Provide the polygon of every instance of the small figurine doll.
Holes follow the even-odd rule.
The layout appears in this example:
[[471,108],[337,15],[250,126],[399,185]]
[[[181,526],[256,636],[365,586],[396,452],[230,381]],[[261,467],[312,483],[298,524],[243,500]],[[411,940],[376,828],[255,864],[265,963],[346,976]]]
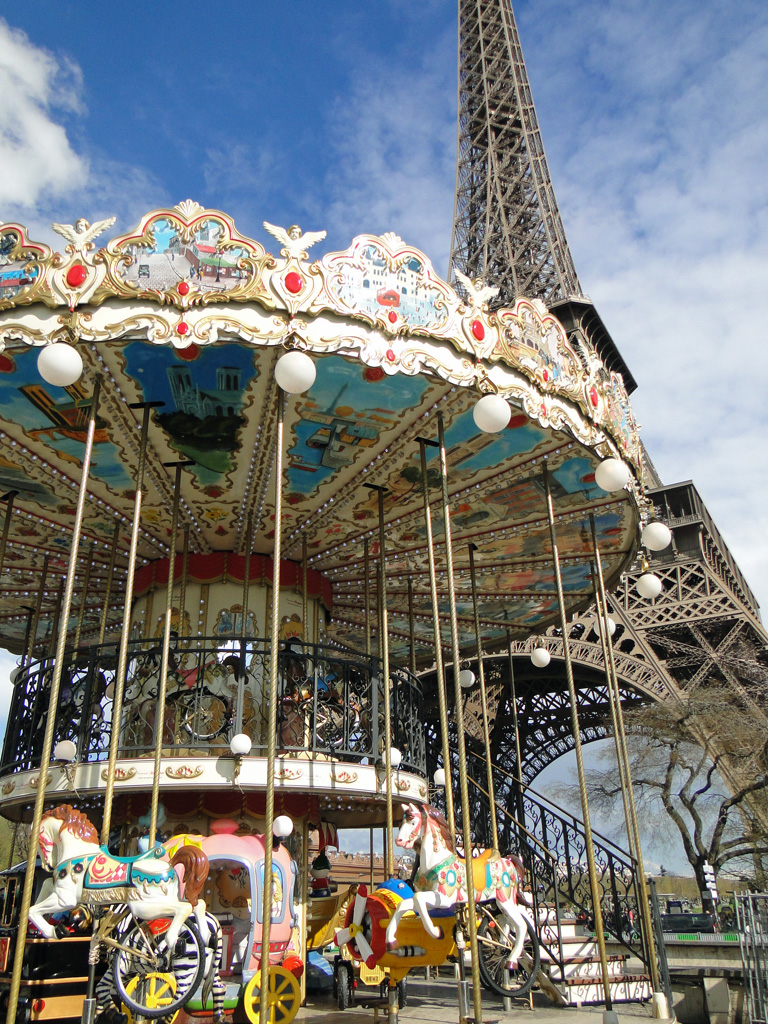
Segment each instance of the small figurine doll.
[[310,873],[312,877],[311,886],[311,897],[316,898],[331,896],[330,880],[331,864],[324,850],[322,850],[314,860],[311,866]]

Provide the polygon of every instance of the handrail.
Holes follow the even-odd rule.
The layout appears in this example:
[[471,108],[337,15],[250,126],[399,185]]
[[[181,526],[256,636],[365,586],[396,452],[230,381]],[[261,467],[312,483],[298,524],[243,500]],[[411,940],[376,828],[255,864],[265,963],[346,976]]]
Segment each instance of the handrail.
[[[580,823],[579,819],[570,811],[560,806],[550,798],[542,794],[513,774],[506,771],[493,761],[492,769],[520,786],[527,792],[540,801],[547,804],[559,814],[570,818],[573,822]],[[607,844],[614,848],[622,857],[636,865],[636,861],[631,853],[623,849],[615,842],[594,829],[591,829],[593,836],[597,837],[603,844]],[[474,757],[486,763],[484,759],[474,751],[469,751]]]
[[[540,847],[545,855],[554,862],[557,860],[556,855],[551,851],[532,833],[506,808],[501,805],[497,805],[497,811],[501,811],[503,816],[514,823],[517,828],[528,836],[536,845]],[[490,796],[487,790],[471,776],[468,776],[468,780],[487,798],[490,800]]]

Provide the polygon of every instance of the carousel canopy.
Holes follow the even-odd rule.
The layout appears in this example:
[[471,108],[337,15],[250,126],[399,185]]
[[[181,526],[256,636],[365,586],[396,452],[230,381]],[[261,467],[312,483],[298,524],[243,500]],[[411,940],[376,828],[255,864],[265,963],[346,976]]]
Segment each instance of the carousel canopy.
[[[356,237],[347,250],[308,260],[325,233],[265,226],[280,244],[279,257],[238,233],[230,217],[188,202],[146,215],[135,230],[98,248],[95,240],[112,222],[53,226],[68,241],[63,256],[30,239],[21,225],[0,226],[0,405],[2,412],[1,493],[15,493],[0,589],[0,643],[19,652],[41,582],[44,592],[39,638],[51,630],[67,559],[94,379],[101,376],[101,394],[73,617],[84,600],[83,642],[98,631],[113,536],[118,530],[118,571],[125,573],[142,414],[136,403],[152,403],[138,565],[168,556],[174,471],[165,464],[191,459],[183,474],[181,518],[188,526],[192,553],[243,553],[250,519],[254,554],[269,556],[274,542],[274,455],[278,357],[293,347],[312,356],[317,376],[308,391],[287,398],[283,478],[283,557],[300,562],[305,537],[310,565],[330,585],[328,639],[358,649],[364,648],[364,545],[367,538],[372,571],[379,562],[378,488],[384,488],[390,648],[394,661],[408,658],[410,580],[418,658],[431,662],[433,638],[419,439],[437,440],[439,414],[444,422],[461,644],[475,646],[468,552],[473,544],[484,645],[542,630],[557,617],[557,604],[542,471],[546,464],[553,494],[566,600],[571,610],[590,603],[590,513],[594,515],[607,580],[615,581],[635,555],[641,498],[641,448],[624,385],[585,340],[570,342],[557,319],[536,299],[489,313],[492,285],[462,278],[461,294],[436,275],[427,257],[394,235]],[[444,638],[450,638],[438,450],[430,443],[426,450]],[[480,397],[501,394],[509,409],[508,422],[492,434],[479,429],[473,413]],[[609,493],[596,484],[595,469],[606,458],[618,458],[630,468],[629,484]],[[85,367],[66,387],[49,382],[65,345],[74,346]],[[122,598],[114,589],[109,621],[115,631],[123,618]]]

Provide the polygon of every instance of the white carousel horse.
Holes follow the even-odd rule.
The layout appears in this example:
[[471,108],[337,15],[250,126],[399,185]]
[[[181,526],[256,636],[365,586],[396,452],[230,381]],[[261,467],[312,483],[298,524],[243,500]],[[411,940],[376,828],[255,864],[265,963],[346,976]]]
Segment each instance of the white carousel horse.
[[[208,936],[205,902],[198,897],[208,874],[207,856],[193,846],[182,846],[170,862],[165,848],[159,846],[139,856],[127,858],[115,857],[105,848],[99,846],[97,831],[85,815],[68,805],[62,805],[42,815],[38,838],[41,860],[44,868],[53,872],[53,890],[29,909],[29,920],[48,938],[54,938],[56,927],[45,919],[45,915],[68,912],[80,904],[91,907],[125,903],[136,919],[149,921],[165,917],[173,918],[165,938],[169,948],[173,948],[186,918],[194,913],[203,942]],[[180,880],[174,869],[177,864],[183,865],[185,874],[185,899],[180,899]]]
[[[403,848],[411,848],[420,843],[419,867],[413,883],[414,897],[400,902],[386,929],[387,950],[397,950],[396,932],[400,920],[407,911],[416,911],[427,933],[436,940],[441,934],[429,915],[429,909],[448,908],[457,903],[467,903],[466,862],[457,856],[447,822],[441,812],[430,805],[420,806],[409,802],[404,808],[403,821],[396,840],[396,845]],[[534,926],[526,910],[517,905],[518,896],[525,898],[520,890],[525,875],[522,862],[514,856],[506,858],[487,850],[470,861],[476,903],[495,901],[512,928],[516,938],[507,963],[510,968],[516,968],[526,937],[528,924]]]

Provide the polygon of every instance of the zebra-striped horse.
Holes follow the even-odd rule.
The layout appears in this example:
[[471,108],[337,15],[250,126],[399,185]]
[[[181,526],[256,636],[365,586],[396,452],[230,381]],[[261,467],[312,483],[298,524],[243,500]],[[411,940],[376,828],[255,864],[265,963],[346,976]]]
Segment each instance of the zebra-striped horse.
[[[212,995],[213,1021],[217,1023],[223,1020],[225,986],[219,974],[223,945],[222,929],[218,920],[213,914],[207,913],[208,937],[204,947],[205,963],[201,991],[201,999],[204,1009]],[[96,985],[96,1012],[98,1024],[125,1024],[127,1017],[122,1009],[114,978],[114,955],[105,973]],[[192,936],[187,933],[188,937],[184,952],[174,955],[173,967],[177,991],[189,986],[198,968],[198,950]],[[158,1024],[170,1024],[178,1011],[156,1018]],[[116,936],[121,942],[131,925],[130,919],[126,919],[121,933]],[[190,990],[190,998],[195,994]]]

